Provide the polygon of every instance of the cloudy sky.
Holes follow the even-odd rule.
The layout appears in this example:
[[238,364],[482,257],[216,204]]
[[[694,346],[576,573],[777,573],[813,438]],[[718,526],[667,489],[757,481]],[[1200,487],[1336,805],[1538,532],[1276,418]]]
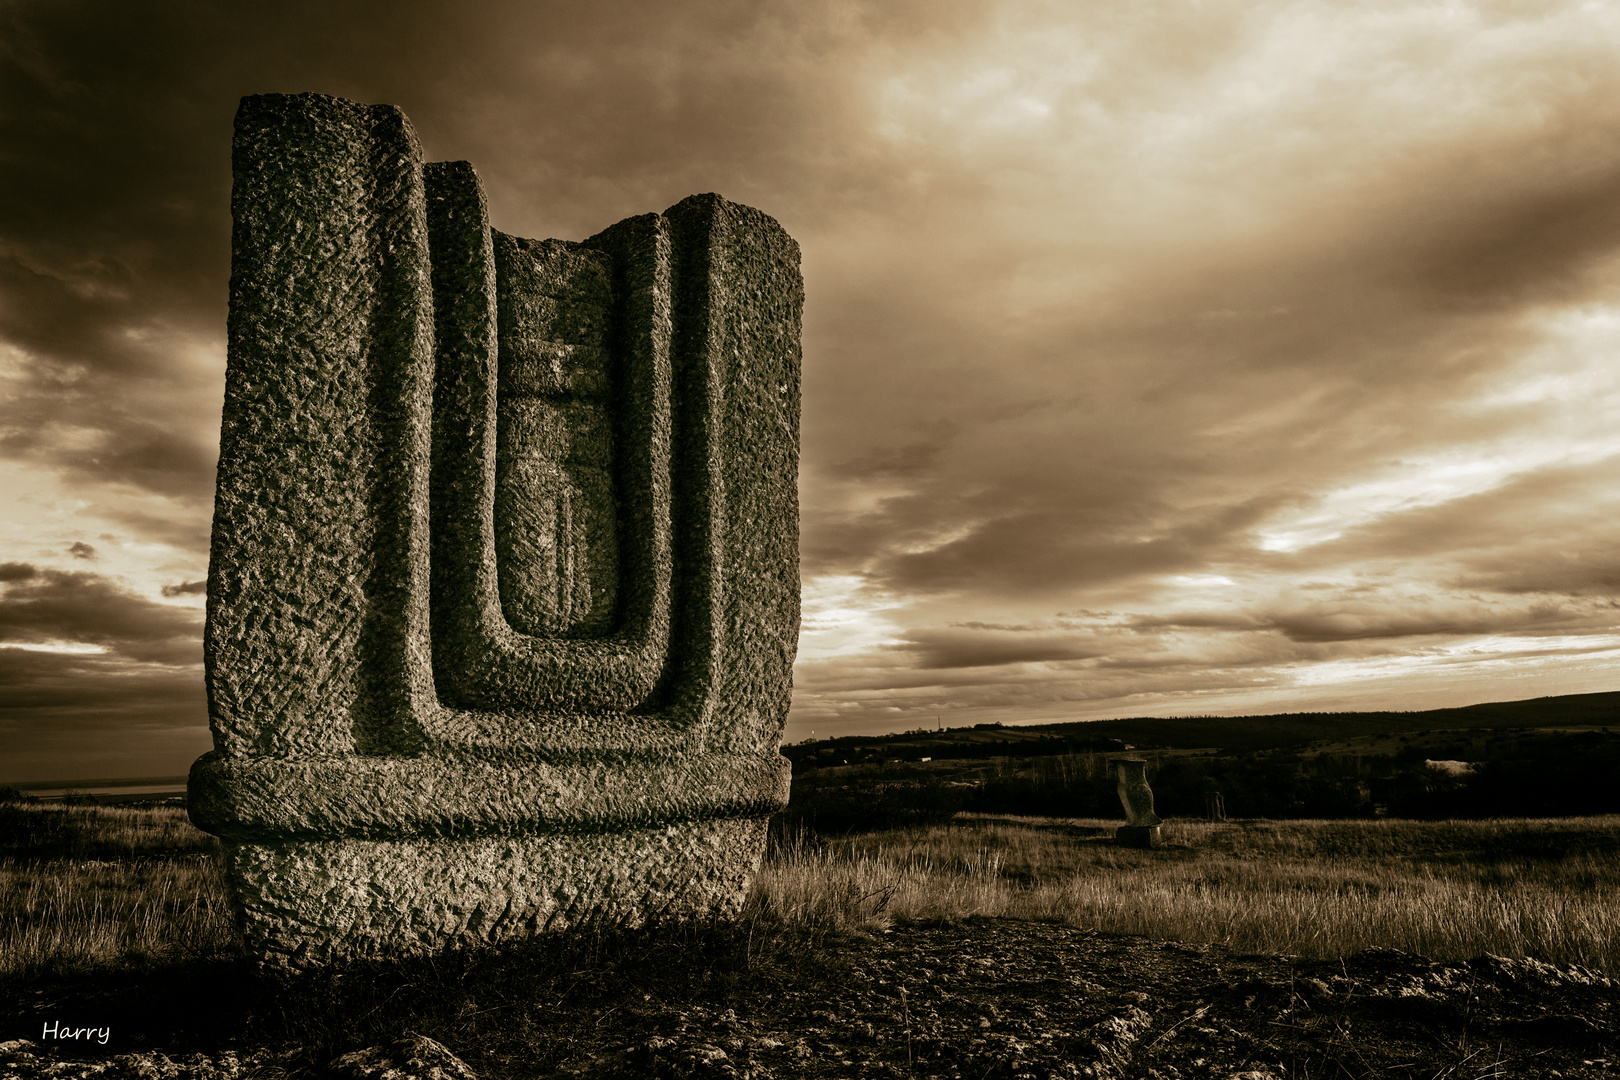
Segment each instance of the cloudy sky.
[[223,376],[231,116],[243,93],[313,90],[405,108],[431,159],[471,159],[486,182],[495,227],[517,235],[575,239],[696,192],[717,191],[774,215],[803,246],[806,284],[802,498],[805,617],[789,738],[972,722],[1446,705],[1620,688],[1620,556],[1613,539],[1620,472],[1620,10],[1610,3],[973,2],[298,3],[0,0],[0,445],[6,510],[0,529],[0,779],[178,773],[207,745],[199,635]]

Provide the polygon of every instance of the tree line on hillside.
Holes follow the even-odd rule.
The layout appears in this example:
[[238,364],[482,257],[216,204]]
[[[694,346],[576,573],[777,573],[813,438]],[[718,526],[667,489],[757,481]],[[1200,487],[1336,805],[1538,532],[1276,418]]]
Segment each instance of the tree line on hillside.
[[977,736],[970,740],[957,737],[954,730],[942,734],[920,731],[880,739],[849,737],[783,746],[779,750],[799,769],[851,764],[887,763],[926,760],[960,760],[994,758],[1030,758],[1079,753],[1110,753],[1124,751],[1129,744],[1114,738],[1077,738],[1058,735],[1031,737],[998,736],[1003,724],[978,724],[971,731]]
[[1045,755],[1057,752],[1113,751],[1128,745],[1185,749],[1217,747],[1232,755],[1314,744],[1328,731],[1337,739],[1455,730],[1500,731],[1620,725],[1620,691],[1548,697],[1415,712],[1286,713],[1256,716],[1141,717],[1010,726],[994,722],[951,728],[923,728],[885,735],[842,736],[785,746],[781,751],[798,765],[846,761],[874,761]]
[[[1422,748],[1381,755],[1307,755],[1284,751],[1243,755],[1171,755],[1146,752],[1157,812],[1164,817],[1207,817],[1218,808],[1231,818],[1413,818],[1564,817],[1620,812],[1620,736],[1589,732],[1544,737],[1510,755],[1460,768],[1431,765]],[[944,821],[961,811],[1059,817],[1123,818],[1122,809],[1106,753],[1071,753],[1021,760],[1008,758],[987,767],[988,775],[969,782],[948,779],[939,770],[907,763],[891,763],[875,768],[795,771],[792,799],[780,825],[830,834]]]

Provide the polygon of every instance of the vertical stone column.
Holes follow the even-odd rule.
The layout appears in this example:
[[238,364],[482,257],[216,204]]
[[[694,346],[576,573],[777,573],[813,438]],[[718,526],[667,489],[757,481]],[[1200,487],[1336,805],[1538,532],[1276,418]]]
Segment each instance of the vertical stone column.
[[236,120],[228,362],[210,571],[205,656],[212,728],[221,753],[297,756],[405,751],[420,743],[420,715],[433,690],[412,656],[425,648],[427,611],[412,585],[426,571],[426,521],[411,512],[427,492],[433,357],[425,204],[416,137],[400,110],[322,96],[245,98]]
[[796,476],[801,285],[796,244],[769,217],[710,194],[622,222],[582,242],[522,240],[491,230],[478,176],[466,162],[426,164],[401,112],[316,95],[245,98],[237,119],[229,363],[210,575],[206,659],[214,749],[192,768],[192,820],[224,838],[232,898],[248,940],[272,966],[494,942],[598,918],[624,923],[739,908],[762,852],[766,819],[786,802],[789,765],[775,750],[786,718],[798,616]]
[[1162,840],[1161,819],[1155,814],[1153,794],[1145,775],[1146,760],[1138,757],[1118,757],[1108,759],[1116,772],[1118,792],[1128,823],[1116,830],[1116,841],[1127,846],[1152,848],[1160,846]]

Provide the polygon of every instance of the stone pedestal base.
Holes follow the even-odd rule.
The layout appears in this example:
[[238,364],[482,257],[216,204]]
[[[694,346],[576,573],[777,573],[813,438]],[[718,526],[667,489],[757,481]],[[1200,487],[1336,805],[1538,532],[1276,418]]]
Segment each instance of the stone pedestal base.
[[588,920],[632,927],[662,918],[736,914],[741,909],[763,853],[768,817],[751,817],[692,822],[607,833],[396,841],[345,839],[269,843],[225,842],[229,891],[248,945],[271,969],[294,969],[334,960],[429,953],[450,946],[480,946],[566,928]]
[[1161,826],[1120,826],[1116,832],[1116,841],[1119,845],[1140,848],[1156,848],[1163,845]]

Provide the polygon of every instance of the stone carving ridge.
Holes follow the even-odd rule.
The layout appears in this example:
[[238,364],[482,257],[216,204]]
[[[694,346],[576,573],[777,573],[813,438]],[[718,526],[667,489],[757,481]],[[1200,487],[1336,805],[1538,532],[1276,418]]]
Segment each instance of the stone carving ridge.
[[193,766],[188,799],[194,822],[223,838],[232,899],[249,942],[271,966],[480,944],[602,918],[624,921],[737,909],[758,866],[767,817],[786,802],[789,764],[775,751],[787,710],[798,621],[796,494],[801,283],[797,245],[768,216],[709,194],[621,222],[582,242],[518,239],[491,229],[480,180],[467,162],[428,163],[400,110],[307,93],[243,98],[235,131],[229,356],[204,649],[214,749]]

